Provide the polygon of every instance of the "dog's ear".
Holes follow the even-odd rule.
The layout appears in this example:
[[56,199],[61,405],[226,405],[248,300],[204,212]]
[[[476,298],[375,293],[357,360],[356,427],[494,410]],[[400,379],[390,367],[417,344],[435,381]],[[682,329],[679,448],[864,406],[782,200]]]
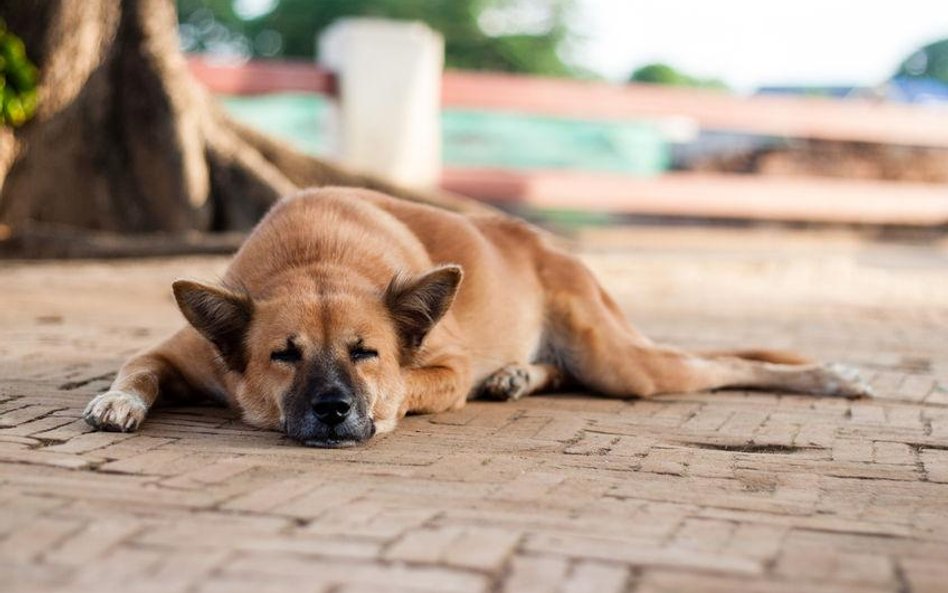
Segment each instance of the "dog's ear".
[[207,285],[187,280],[177,280],[172,285],[175,298],[182,313],[191,325],[217,348],[229,368],[242,373],[246,365],[246,356],[244,341],[253,313],[253,303],[248,294],[231,291],[221,287]]
[[397,327],[402,346],[411,350],[419,348],[427,334],[449,309],[453,301],[463,276],[462,267],[455,265],[445,265],[436,268],[420,276],[408,277],[400,274],[395,276],[388,286],[384,297],[386,305]]

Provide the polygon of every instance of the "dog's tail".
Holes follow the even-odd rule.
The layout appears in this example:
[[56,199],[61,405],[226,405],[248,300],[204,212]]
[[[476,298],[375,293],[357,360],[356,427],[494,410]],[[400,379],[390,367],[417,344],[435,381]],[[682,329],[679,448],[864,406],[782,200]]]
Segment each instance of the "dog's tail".
[[787,351],[763,349],[742,349],[740,350],[729,350],[707,351],[699,353],[703,356],[711,358],[737,358],[754,361],[779,364],[798,365],[811,364],[813,361],[799,354]]

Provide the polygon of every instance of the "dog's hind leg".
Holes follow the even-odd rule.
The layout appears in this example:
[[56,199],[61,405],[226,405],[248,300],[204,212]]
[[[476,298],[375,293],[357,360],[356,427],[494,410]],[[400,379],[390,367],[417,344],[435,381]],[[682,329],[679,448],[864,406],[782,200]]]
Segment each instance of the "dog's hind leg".
[[666,393],[696,392],[729,387],[741,387],[813,394],[855,397],[871,394],[868,387],[854,372],[840,365],[802,364],[783,364],[730,356],[702,356],[666,346],[637,344],[616,327],[592,325],[574,320],[579,325],[560,337],[560,343],[569,373],[581,383],[606,395],[646,397]]
[[[645,397],[666,393],[695,392],[731,387],[740,387],[822,395],[856,397],[870,394],[868,386],[859,379],[858,374],[840,365],[805,364],[801,365],[778,364],[732,357],[720,357],[710,358],[692,354],[670,347],[657,346],[653,347],[610,348],[609,356],[602,356],[602,350],[594,348],[585,356],[578,356],[578,365],[573,371],[582,382],[607,395],[624,396],[633,395]],[[626,355],[624,360],[619,359],[620,352]]]
[[[605,395],[620,397],[638,396],[645,397],[666,393],[695,392],[730,387],[738,387],[852,397],[870,394],[868,387],[851,371],[839,365],[799,364],[803,359],[794,355],[765,351],[742,351],[707,355],[693,354],[674,348],[655,344],[634,330],[610,297],[601,288],[588,270],[578,261],[563,254],[558,262],[556,275],[548,277],[548,320],[551,345],[564,365],[567,374],[586,386]],[[549,280],[559,280],[565,269],[570,279],[550,285]]]
[[480,386],[479,395],[485,399],[503,401],[516,400],[528,395],[541,391],[555,389],[562,385],[564,378],[564,373],[554,365],[546,364],[509,364],[492,373]]

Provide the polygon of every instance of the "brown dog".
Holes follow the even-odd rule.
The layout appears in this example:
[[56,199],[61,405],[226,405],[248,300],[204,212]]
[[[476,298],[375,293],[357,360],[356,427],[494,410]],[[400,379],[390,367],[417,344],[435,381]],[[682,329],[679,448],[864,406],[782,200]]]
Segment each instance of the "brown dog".
[[635,330],[580,260],[554,247],[542,231],[502,215],[464,216],[358,189],[328,188],[303,192],[276,205],[239,250],[219,286],[179,280],[173,286],[178,305],[190,324],[166,341],[128,360],[109,391],[91,400],[83,416],[95,428],[134,431],[159,395],[212,396],[238,408],[249,425],[284,430],[289,436],[310,446],[345,446],[364,441],[377,432],[391,431],[405,413],[431,413],[460,408],[474,394],[507,401],[572,382],[609,397],[639,397],[737,386],[854,397],[868,392],[858,376],[840,367],[807,363],[794,355],[762,351],[698,355],[655,344]]

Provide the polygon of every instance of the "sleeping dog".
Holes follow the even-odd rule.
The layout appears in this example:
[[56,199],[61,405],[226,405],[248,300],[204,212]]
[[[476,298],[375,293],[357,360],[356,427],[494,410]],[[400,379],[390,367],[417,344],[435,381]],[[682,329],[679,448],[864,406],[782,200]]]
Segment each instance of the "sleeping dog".
[[360,189],[324,187],[281,200],[256,227],[217,284],[178,280],[172,285],[176,301],[189,324],[165,341],[126,361],[110,389],[92,400],[83,415],[92,426],[106,430],[135,431],[159,396],[210,397],[227,401],[250,425],[279,430],[306,446],[348,447],[395,428],[398,419],[408,413],[433,413],[461,408],[473,396],[507,401],[569,385],[610,397],[642,397],[736,386],[849,397],[867,394],[867,386],[846,367],[811,363],[794,354],[757,350],[696,354],[654,343],[635,329],[581,261],[556,247],[541,230],[501,214],[461,215]]

